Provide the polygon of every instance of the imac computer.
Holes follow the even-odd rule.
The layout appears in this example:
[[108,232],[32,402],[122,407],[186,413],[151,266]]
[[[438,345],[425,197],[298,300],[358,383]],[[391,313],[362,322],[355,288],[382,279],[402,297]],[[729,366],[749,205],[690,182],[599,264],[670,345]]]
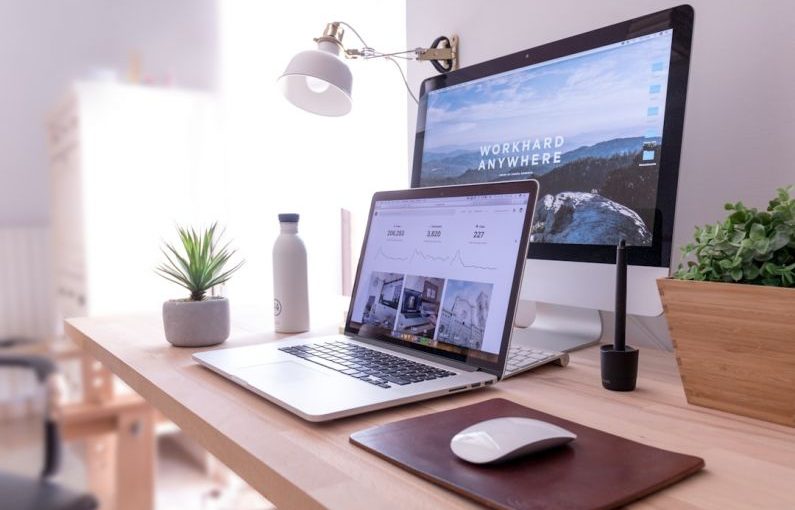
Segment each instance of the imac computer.
[[414,151],[412,187],[422,187],[532,178],[541,184],[520,297],[535,309],[518,320],[515,341],[564,352],[597,342],[603,333],[599,310],[614,311],[616,244],[623,238],[628,246],[628,313],[655,317],[663,313],[655,280],[669,275],[678,174],[694,14],[690,6],[682,5],[427,79],[422,83]]

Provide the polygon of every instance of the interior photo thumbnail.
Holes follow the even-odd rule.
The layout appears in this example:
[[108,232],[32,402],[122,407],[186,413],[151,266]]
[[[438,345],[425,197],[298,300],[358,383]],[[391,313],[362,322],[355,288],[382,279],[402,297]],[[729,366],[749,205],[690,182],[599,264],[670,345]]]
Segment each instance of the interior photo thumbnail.
[[436,329],[444,279],[440,278],[407,275],[403,290],[403,296],[398,317],[396,330],[432,339]]
[[401,290],[403,286],[404,275],[399,273],[373,272],[370,277],[369,294],[362,318],[362,324],[375,326],[390,330],[394,329]]

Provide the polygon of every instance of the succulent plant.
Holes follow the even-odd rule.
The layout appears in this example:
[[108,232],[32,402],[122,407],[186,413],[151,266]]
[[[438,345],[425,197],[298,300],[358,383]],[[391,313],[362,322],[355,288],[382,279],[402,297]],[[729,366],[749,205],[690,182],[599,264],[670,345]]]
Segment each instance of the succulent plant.
[[185,288],[190,292],[190,301],[203,301],[208,290],[215,286],[223,283],[230,279],[231,275],[243,265],[245,261],[241,261],[229,269],[223,270],[237,250],[230,250],[229,243],[221,245],[223,231],[218,229],[217,223],[213,223],[210,227],[198,231],[194,228],[177,227],[182,250],[169,243],[165,243],[161,250],[167,261],[156,268],[156,273],[164,278]]

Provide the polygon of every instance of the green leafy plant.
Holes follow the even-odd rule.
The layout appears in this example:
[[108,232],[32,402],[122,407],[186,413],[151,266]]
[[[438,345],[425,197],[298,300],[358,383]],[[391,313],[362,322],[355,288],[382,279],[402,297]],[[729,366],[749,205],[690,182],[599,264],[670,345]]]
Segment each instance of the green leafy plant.
[[230,269],[223,271],[226,265],[234,254],[235,250],[229,250],[229,243],[220,247],[220,241],[224,231],[218,231],[217,222],[201,232],[191,228],[176,227],[178,232],[182,247],[182,252],[169,243],[165,243],[161,250],[167,261],[156,268],[156,272],[165,279],[182,286],[190,291],[190,300],[195,301],[203,300],[207,291],[213,287],[223,283],[230,279],[231,275],[243,265],[244,261],[241,261]]
[[687,260],[685,266],[680,265],[674,277],[687,280],[730,282],[789,287],[795,286],[795,199],[790,197],[790,187],[777,189],[777,197],[770,201],[766,211],[759,211],[754,208],[747,208],[740,202],[724,205],[729,215],[723,222],[695,228],[694,242],[685,246],[681,249],[685,258],[693,256],[696,260]]

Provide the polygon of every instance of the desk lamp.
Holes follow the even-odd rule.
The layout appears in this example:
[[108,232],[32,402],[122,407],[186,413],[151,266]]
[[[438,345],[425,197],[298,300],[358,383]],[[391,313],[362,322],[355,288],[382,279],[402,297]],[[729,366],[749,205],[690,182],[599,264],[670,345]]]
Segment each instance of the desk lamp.
[[[322,35],[314,40],[317,44],[317,49],[300,52],[292,59],[279,79],[285,97],[293,104],[309,112],[327,116],[343,116],[351,110],[352,73],[344,61],[339,58],[340,50],[346,59],[363,59],[384,58],[393,62],[399,69],[405,85],[414,101],[419,102],[409,88],[407,80],[395,58],[411,60],[429,61],[439,73],[445,73],[458,68],[458,38],[454,35],[450,37],[442,36],[435,39],[429,48],[421,48],[389,53],[380,52],[367,45],[357,31],[347,23],[338,21],[327,24]],[[350,30],[364,46],[359,49],[350,49],[345,47],[342,42],[344,31],[343,26]]]

